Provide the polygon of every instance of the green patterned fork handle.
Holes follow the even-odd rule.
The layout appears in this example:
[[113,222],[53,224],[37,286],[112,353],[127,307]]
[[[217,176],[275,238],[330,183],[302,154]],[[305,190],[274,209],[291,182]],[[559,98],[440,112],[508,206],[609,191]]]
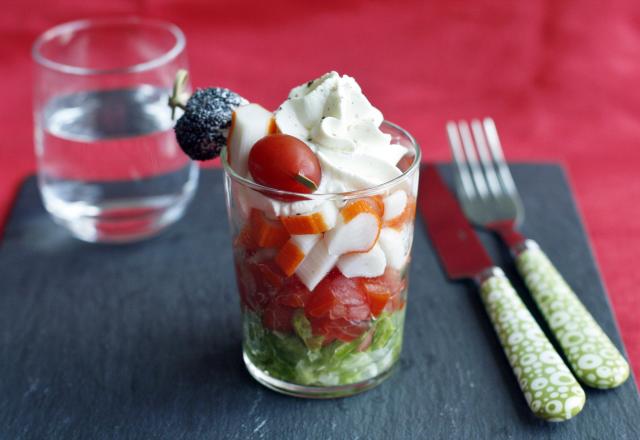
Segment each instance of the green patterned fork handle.
[[621,385],[629,377],[629,366],[627,362],[581,302],[534,240],[527,240],[514,252],[517,268],[549,326],[558,341],[576,376],[586,385],[597,388],[608,389]]
[[583,407],[586,399],[585,393],[513,288],[501,269],[493,267],[479,279],[481,297],[502,346],[530,408],[536,416],[548,421],[562,421],[567,420],[579,413]]

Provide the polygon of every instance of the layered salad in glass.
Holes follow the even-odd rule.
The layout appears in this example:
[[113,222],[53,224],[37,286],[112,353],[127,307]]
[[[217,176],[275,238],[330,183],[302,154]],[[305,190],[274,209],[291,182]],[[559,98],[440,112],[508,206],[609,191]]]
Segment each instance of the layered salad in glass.
[[383,119],[383,114],[370,103],[353,77],[332,72],[293,88],[281,105],[273,112],[221,88],[198,102],[198,91],[182,106],[184,113],[176,125],[177,140],[192,158],[207,158],[222,154],[238,290],[242,307],[244,358],[251,375],[267,386],[293,395],[322,397],[348,395],[375,385],[387,376],[401,351],[418,177],[419,148],[409,133]]

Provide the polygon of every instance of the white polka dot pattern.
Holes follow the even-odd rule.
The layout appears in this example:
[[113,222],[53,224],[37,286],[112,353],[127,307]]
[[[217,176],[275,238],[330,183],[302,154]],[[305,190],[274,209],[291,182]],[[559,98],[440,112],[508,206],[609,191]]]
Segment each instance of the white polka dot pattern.
[[585,393],[544,334],[505,276],[493,276],[482,283],[480,290],[482,299],[528,404],[532,411],[539,417],[549,421],[561,421],[569,419],[579,413],[585,402]]
[[533,297],[561,346],[576,376],[586,385],[597,388],[613,388],[623,383],[629,377],[629,365],[580,301],[543,252],[536,246],[531,246],[518,255],[516,259],[517,267]]

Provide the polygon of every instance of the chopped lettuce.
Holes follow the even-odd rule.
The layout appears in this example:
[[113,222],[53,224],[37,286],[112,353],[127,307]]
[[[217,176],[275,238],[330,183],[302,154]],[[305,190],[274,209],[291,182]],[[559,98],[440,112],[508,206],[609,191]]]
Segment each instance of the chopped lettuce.
[[289,335],[264,329],[258,315],[249,311],[244,312],[245,351],[255,365],[272,376],[284,381],[305,385],[328,386],[352,384],[369,379],[389,369],[398,357],[401,349],[404,314],[404,310],[389,314],[383,314],[373,322],[372,328],[355,340],[350,342],[335,341],[323,347],[323,338],[312,334],[310,323],[301,310],[294,314],[293,323],[295,334]]
[[317,351],[321,348],[324,337],[322,336],[314,336],[312,333],[312,329],[311,324],[305,315],[303,309],[299,309],[294,313],[293,320],[293,325],[296,333],[301,340],[302,340],[309,350]]
[[377,320],[376,325],[376,330],[373,336],[373,340],[371,346],[371,350],[377,350],[385,347],[393,336],[396,331],[396,325],[394,325],[392,318],[388,315],[383,315]]

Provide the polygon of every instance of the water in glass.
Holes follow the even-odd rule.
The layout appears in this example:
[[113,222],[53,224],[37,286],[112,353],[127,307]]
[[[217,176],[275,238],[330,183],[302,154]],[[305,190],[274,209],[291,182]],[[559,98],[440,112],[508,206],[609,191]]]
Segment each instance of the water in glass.
[[45,206],[57,221],[69,227],[76,236],[89,241],[128,241],[150,235],[178,218],[196,189],[198,167],[184,155],[176,143],[172,128],[173,123],[167,101],[169,90],[148,85],[143,85],[132,88],[80,92],[53,98],[45,105],[41,119],[43,127],[36,127],[36,150],[39,163],[39,182]]

